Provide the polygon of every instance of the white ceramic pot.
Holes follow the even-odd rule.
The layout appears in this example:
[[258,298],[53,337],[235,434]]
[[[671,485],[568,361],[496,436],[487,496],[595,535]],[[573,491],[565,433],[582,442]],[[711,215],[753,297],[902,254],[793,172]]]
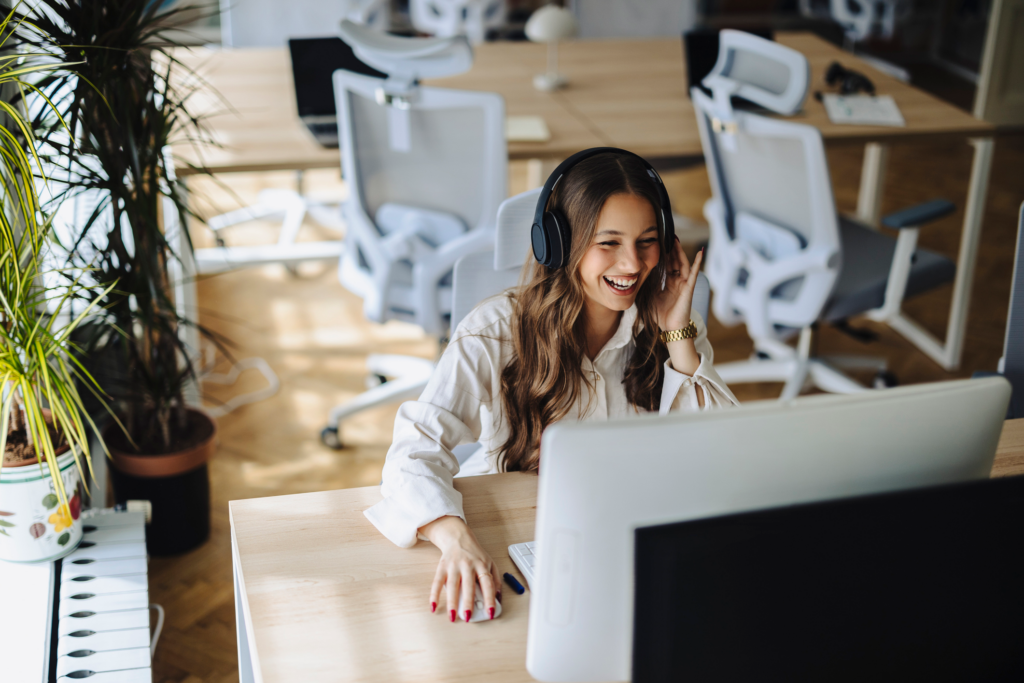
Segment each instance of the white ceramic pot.
[[45,464],[34,463],[17,467],[0,467],[0,560],[15,562],[39,562],[55,560],[71,552],[81,542],[83,525],[80,517],[82,497],[79,471],[75,465],[72,451],[68,450],[57,459],[64,487],[69,497],[69,508],[62,511],[51,475]]

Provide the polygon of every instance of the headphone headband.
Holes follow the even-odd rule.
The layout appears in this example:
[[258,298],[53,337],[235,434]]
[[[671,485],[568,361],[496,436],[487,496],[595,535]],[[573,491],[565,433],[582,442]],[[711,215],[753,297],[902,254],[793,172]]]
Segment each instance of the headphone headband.
[[556,212],[547,212],[546,208],[551,195],[559,182],[574,166],[588,158],[605,153],[617,153],[633,157],[641,162],[654,182],[660,200],[663,252],[668,243],[669,236],[674,235],[674,225],[668,195],[661,177],[649,162],[641,156],[627,150],[611,147],[595,147],[575,153],[559,164],[547,179],[538,198],[531,234],[534,254],[537,261],[551,268],[562,267],[568,263],[569,248],[568,237],[570,236],[568,222]]

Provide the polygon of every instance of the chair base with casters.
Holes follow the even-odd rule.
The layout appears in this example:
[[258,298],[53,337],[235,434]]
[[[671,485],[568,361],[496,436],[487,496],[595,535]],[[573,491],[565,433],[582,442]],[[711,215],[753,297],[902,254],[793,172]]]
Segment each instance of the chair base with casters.
[[[895,239],[840,215],[839,222],[844,264],[822,316],[823,320],[842,329],[849,317],[860,315],[889,325],[898,332],[917,324],[902,313],[901,306],[903,299],[952,281],[955,276],[955,264],[948,258],[916,246],[920,226],[948,215],[954,211],[954,205],[944,200],[936,200],[886,216],[881,222],[888,227],[900,230],[899,237]],[[727,383],[761,382],[785,382],[780,400],[793,399],[809,386],[831,393],[856,393],[870,389],[845,375],[841,369],[866,369],[875,371],[874,388],[888,388],[897,384],[884,359],[868,357],[837,358],[810,357],[814,325],[801,328],[796,348],[776,339],[755,339],[755,354],[750,360],[716,365],[718,372]]]
[[[320,223],[333,228],[342,228],[345,224],[338,218],[335,222],[329,218],[341,210],[329,204],[314,202],[291,190],[269,189],[260,192],[257,204],[212,217],[205,223],[217,236],[218,247],[195,250],[194,256],[198,273],[206,274],[223,272],[239,268],[281,263],[292,269],[301,262],[338,259],[343,249],[341,240],[306,242],[295,242],[307,213]],[[283,217],[278,240],[275,244],[251,246],[227,246],[219,235],[222,229],[250,221],[278,217]]]
[[370,376],[383,380],[379,385],[359,395],[347,403],[334,408],[329,415],[327,426],[321,431],[321,441],[327,446],[333,449],[343,449],[344,445],[341,435],[341,420],[368,409],[394,402],[414,399],[420,395],[426,386],[434,367],[434,362],[425,359],[408,356],[388,354],[374,354],[367,357],[367,368]]

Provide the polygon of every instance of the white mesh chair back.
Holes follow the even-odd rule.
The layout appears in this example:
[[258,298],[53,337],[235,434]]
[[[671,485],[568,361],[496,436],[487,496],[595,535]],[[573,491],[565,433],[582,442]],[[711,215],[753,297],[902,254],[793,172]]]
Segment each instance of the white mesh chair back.
[[577,37],[585,39],[596,38],[621,38],[672,37],[676,38],[697,26],[699,16],[696,2],[675,0],[644,0],[640,2],[610,2],[606,0],[572,0],[570,6],[575,16],[578,28]]
[[727,29],[720,31],[718,59],[711,72],[701,82],[712,91],[718,108],[718,116],[727,118],[730,113],[729,97],[735,95],[782,114],[792,114],[800,109],[807,94],[810,76],[809,64],[805,56],[799,52],[775,42],[741,31]]
[[[459,256],[452,256],[475,239],[480,242],[472,251],[493,248],[495,216],[507,190],[507,155],[504,134],[504,104],[501,97],[492,93],[417,87],[403,108],[377,102],[385,81],[342,70],[334,73],[343,174],[350,192],[344,211],[347,225],[346,246],[340,269],[342,284],[364,298],[364,309],[368,319],[380,322],[394,318],[415,322],[430,332],[442,333],[447,325],[443,319],[451,310],[450,282],[445,279]],[[383,204],[394,204],[450,214],[465,224],[466,235],[452,242],[433,244],[406,240],[399,249],[398,242],[386,240],[374,219]]]
[[291,0],[284,2],[277,0],[220,0],[222,44],[226,47],[285,47],[289,38],[315,37],[337,34],[341,21],[345,19],[383,31],[390,27],[390,0]]
[[500,206],[497,219],[497,232],[495,240],[494,269],[499,270],[521,268],[528,258],[532,258],[531,230],[537,204],[542,188],[536,188],[506,199]]
[[475,45],[484,41],[488,29],[499,28],[504,24],[506,13],[505,0],[410,0],[409,6],[411,23],[419,31],[441,37],[464,35]]
[[909,13],[909,3],[896,0],[830,0],[830,10],[833,19],[842,26],[847,37],[854,42],[860,42],[872,36],[889,39],[893,36],[897,13],[904,14]]
[[803,328],[816,320],[828,299],[841,266],[840,234],[821,135],[814,127],[736,111],[734,125],[727,127],[715,122],[715,103],[695,87],[692,94],[713,195],[704,209],[711,228],[707,272],[714,293],[714,314],[727,325],[745,321],[752,338],[782,338],[793,328]]

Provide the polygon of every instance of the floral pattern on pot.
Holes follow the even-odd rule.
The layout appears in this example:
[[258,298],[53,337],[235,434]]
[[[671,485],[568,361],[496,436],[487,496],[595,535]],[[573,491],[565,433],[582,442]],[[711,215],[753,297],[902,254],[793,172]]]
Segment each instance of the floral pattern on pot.
[[82,537],[81,504],[82,492],[79,474],[71,453],[67,452],[58,458],[63,484],[70,497],[66,505],[60,503],[54,483],[45,467],[34,464],[14,468],[6,467],[0,468],[0,498],[3,502],[3,511],[0,515],[0,554],[0,560],[19,562],[51,561],[65,555],[78,545]]

